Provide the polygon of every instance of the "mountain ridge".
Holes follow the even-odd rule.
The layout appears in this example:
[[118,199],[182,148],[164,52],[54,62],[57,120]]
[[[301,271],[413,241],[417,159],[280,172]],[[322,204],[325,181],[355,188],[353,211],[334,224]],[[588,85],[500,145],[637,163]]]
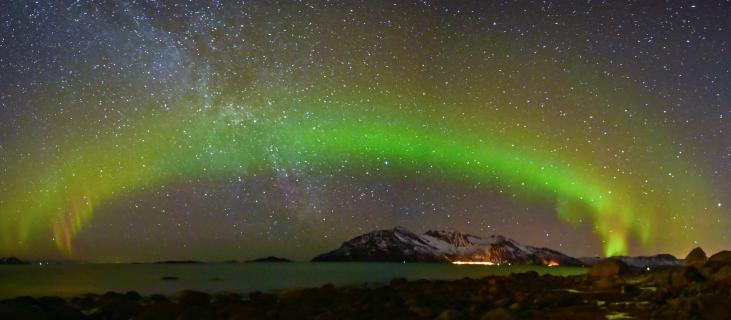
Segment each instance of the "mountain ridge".
[[[575,258],[550,248],[523,245],[512,239],[502,235],[479,236],[457,231],[429,230],[420,235],[400,226],[389,229],[381,229],[362,234],[344,242],[339,248],[316,256],[311,261],[316,262],[355,261],[372,262],[430,262],[505,265],[519,264],[524,265],[538,265],[589,266],[601,261],[601,257],[587,257]],[[660,254],[652,256],[628,257],[624,256],[616,257],[630,266],[636,268],[680,266],[682,261],[669,254]]]

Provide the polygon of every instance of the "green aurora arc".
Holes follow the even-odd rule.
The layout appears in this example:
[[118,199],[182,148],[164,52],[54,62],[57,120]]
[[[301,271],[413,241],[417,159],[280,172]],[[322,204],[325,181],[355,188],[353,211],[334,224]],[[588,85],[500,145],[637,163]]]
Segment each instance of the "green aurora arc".
[[[572,164],[581,159],[574,157],[571,162],[563,162],[548,153],[521,151],[514,145],[480,135],[448,119],[437,127],[418,117],[403,117],[384,108],[336,116],[308,112],[301,116],[291,115],[285,120],[259,122],[240,107],[228,105],[221,107],[203,107],[191,117],[170,114],[155,116],[113,136],[99,136],[94,143],[78,143],[59,158],[64,160],[35,171],[35,177],[15,177],[19,193],[9,197],[20,201],[3,201],[3,217],[10,213],[11,219],[2,219],[1,229],[6,250],[16,244],[33,243],[33,236],[46,234],[49,227],[53,240],[62,252],[72,255],[73,239],[93,217],[97,207],[133,192],[199,176],[228,176],[275,170],[302,170],[322,173],[337,170],[377,170],[384,175],[431,175],[509,189],[525,200],[554,202],[559,217],[570,224],[589,217],[603,243],[606,256],[628,253],[628,241],[633,235],[645,246],[653,240],[653,227],[662,202],[653,195],[638,194],[622,185],[630,182],[607,179],[600,174]],[[678,201],[664,204],[666,209],[689,210],[689,203]],[[137,139],[135,143],[125,143],[140,130],[150,139]],[[184,146],[173,141],[187,141]]]

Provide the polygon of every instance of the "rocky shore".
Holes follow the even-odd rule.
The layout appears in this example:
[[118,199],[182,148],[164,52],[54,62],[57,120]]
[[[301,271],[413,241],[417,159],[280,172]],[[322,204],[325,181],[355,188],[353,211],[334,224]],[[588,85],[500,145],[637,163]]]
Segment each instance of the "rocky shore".
[[695,249],[686,257],[684,266],[653,270],[632,268],[618,259],[609,258],[593,266],[586,275],[564,277],[538,274],[534,272],[451,281],[440,281],[395,279],[385,286],[336,287],[329,285],[317,288],[291,290],[275,294],[256,292],[245,295],[232,293],[214,294],[184,290],[174,297],[156,295],[143,297],[134,292],[120,293],[90,294],[66,300],[56,297],[20,297],[0,302],[0,319],[443,319],[620,319],[624,318],[645,319],[730,319],[731,313],[731,251],[724,251],[707,258],[701,249]]

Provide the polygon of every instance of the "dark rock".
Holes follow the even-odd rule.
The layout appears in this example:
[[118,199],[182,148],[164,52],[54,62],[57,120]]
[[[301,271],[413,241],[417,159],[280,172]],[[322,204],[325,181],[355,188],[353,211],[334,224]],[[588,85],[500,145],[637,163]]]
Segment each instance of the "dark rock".
[[141,311],[142,307],[136,302],[121,294],[113,292],[107,292],[99,298],[100,309],[105,318],[112,320],[120,319],[128,319],[133,317]]
[[160,261],[154,263],[156,264],[201,264],[204,262],[193,260],[167,260],[165,261]]
[[554,290],[550,291],[546,290],[537,295],[533,301],[533,305],[542,309],[552,308],[559,307],[568,306],[582,303],[582,297],[578,293],[570,292],[566,290]]
[[169,301],[168,297],[160,294],[154,294],[150,296],[150,300],[154,302],[169,302]]
[[129,299],[133,301],[139,301],[141,298],[140,294],[138,292],[134,291],[129,291],[125,293],[125,296]]
[[181,310],[179,305],[173,303],[167,302],[154,302],[147,305],[142,312],[138,315],[136,319],[141,320],[155,320],[159,319],[164,320],[172,320],[177,319],[178,315]]
[[52,304],[54,305],[45,306],[44,309],[48,314],[53,316],[51,318],[58,320],[75,320],[86,319],[83,313],[77,309],[69,305],[65,304]]
[[572,306],[570,307],[559,308],[542,313],[540,319],[555,320],[564,320],[568,319],[575,320],[584,320],[607,319],[604,315],[605,312],[600,309],[596,307],[586,306]]
[[45,306],[59,305],[63,305],[67,302],[65,300],[59,297],[53,296],[45,296],[37,299],[38,304]]
[[98,298],[100,297],[93,295],[85,295],[81,296],[75,297],[71,299],[71,305],[81,309],[91,309],[97,306],[98,306]]
[[409,312],[416,316],[416,317],[423,318],[430,318],[434,316],[434,311],[430,308],[426,306],[418,304],[413,304],[415,305],[410,305],[408,308]]
[[277,295],[263,293],[256,291],[257,292],[252,292],[249,296],[249,298],[251,302],[256,304],[271,305],[276,303],[278,299]]
[[529,271],[525,272],[517,273],[513,273],[510,275],[513,279],[520,280],[532,280],[538,278],[540,275],[535,271]]
[[684,265],[689,266],[701,266],[706,263],[708,259],[705,252],[699,247],[696,247],[690,251],[684,260]]
[[394,287],[398,287],[404,285],[408,283],[408,280],[404,278],[395,278],[390,281],[390,285]]
[[199,305],[193,305],[185,308],[179,315],[177,319],[180,320],[196,320],[217,319],[213,313],[209,310]]
[[620,260],[615,258],[607,258],[591,267],[587,274],[588,277],[595,278],[612,278],[617,277],[620,275],[626,274],[629,270],[628,266]]
[[728,277],[731,277],[731,251],[721,251],[709,257],[702,270],[701,270],[707,278],[711,278],[715,280],[721,280]]
[[697,300],[698,311],[702,319],[731,319],[731,306],[728,293],[724,294],[712,293],[714,294],[707,294],[699,296]]
[[465,319],[465,317],[464,313],[454,309],[448,309],[443,311],[434,319],[437,320],[452,320]]
[[513,315],[513,313],[503,308],[497,308],[487,312],[480,317],[480,320],[512,320],[517,318]]
[[214,301],[219,304],[231,304],[238,303],[242,301],[242,299],[241,295],[234,293],[224,293],[216,295]]
[[312,318],[314,320],[336,320],[340,319],[339,317],[332,312],[331,311],[327,311],[319,314]]
[[180,280],[179,279],[181,278],[174,276],[165,276],[161,277],[161,280],[170,281]]
[[27,306],[39,304],[35,298],[28,296],[21,296],[8,300],[4,301],[6,302],[13,305],[27,305],[29,305]]
[[202,292],[191,290],[182,290],[179,295],[179,302],[181,306],[207,306],[210,302],[211,298],[209,294]]
[[710,269],[714,272],[724,266],[731,266],[731,251],[721,251],[709,257],[705,265],[706,268]]
[[41,320],[52,319],[39,306],[31,305],[0,305],[0,319],[12,319],[35,320]]

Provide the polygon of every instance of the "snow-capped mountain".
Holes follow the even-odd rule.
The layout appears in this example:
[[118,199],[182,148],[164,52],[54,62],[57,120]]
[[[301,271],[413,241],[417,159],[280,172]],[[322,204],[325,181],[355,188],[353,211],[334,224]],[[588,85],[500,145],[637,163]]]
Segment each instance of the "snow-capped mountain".
[[398,227],[388,230],[379,230],[364,234],[346,242],[340,248],[316,257],[312,261],[351,261],[438,262],[475,261],[499,265],[503,264],[576,265],[584,264],[578,260],[551,249],[524,246],[511,239],[497,235],[482,237],[450,231],[440,231],[430,230],[423,234],[418,235],[402,227]]

